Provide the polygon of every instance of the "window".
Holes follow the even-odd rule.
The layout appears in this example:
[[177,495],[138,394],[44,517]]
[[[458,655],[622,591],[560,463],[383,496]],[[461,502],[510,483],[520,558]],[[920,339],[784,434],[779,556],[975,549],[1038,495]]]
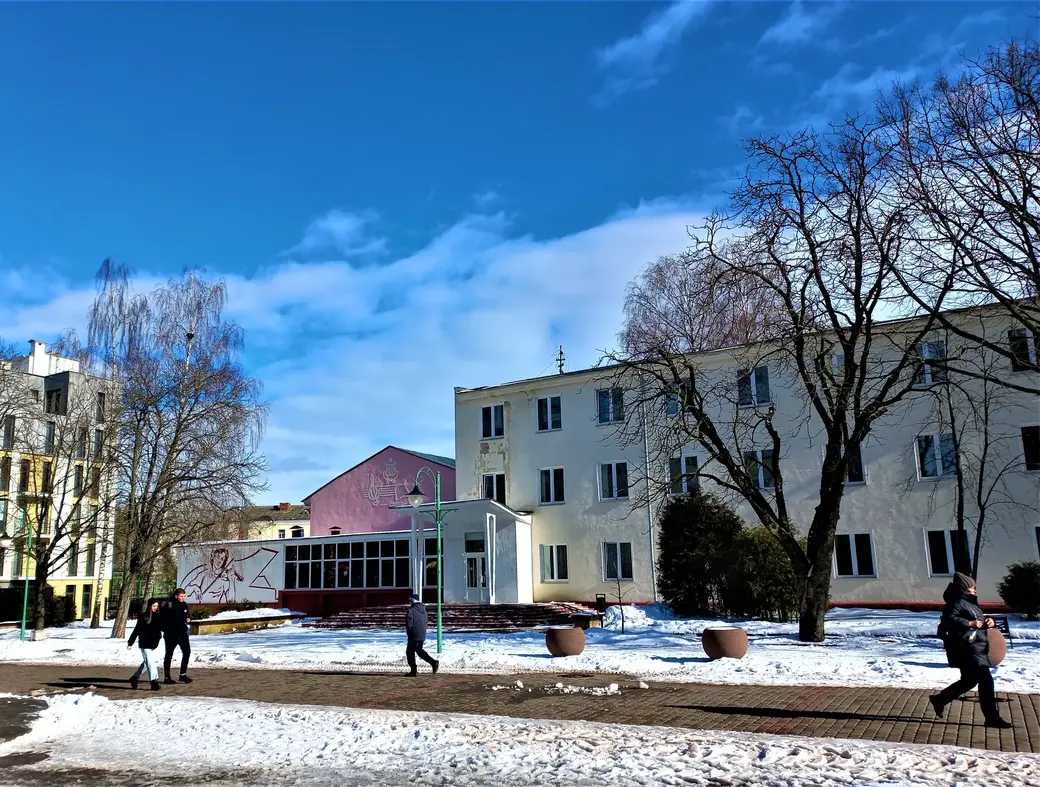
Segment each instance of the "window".
[[1034,337],[1032,331],[1025,329],[1015,329],[1008,332],[1009,347],[1011,355],[1011,366],[1013,372],[1034,371],[1038,369],[1037,351]]
[[847,475],[847,484],[866,484],[866,478],[860,448],[858,446],[849,450],[848,455],[849,459]]
[[78,430],[75,451],[75,457],[78,459],[85,459],[86,457],[88,438],[88,431],[86,428],[82,428]]
[[634,577],[633,573],[632,552],[631,543],[627,542],[615,543],[609,542],[603,544],[604,570],[604,577],[606,581],[632,581]]
[[95,420],[99,423],[104,423],[106,419],[106,394],[103,392],[98,392],[96,400],[96,415]]
[[28,518],[27,509],[27,504],[23,501],[19,501],[16,508],[15,513],[14,533],[16,534],[25,533],[26,523]]
[[832,379],[838,384],[845,378],[845,355],[842,353],[833,353],[830,357]]
[[666,395],[666,403],[665,407],[666,415],[670,417],[677,417],[680,411],[680,402],[679,395],[673,392]]
[[280,539],[285,539],[286,537],[286,531],[283,529],[279,529],[277,532],[277,537]]
[[561,430],[562,426],[561,396],[552,396],[551,397],[539,398],[537,401],[537,430],[540,432]]
[[565,582],[569,580],[567,554],[567,545],[543,544],[540,546],[541,568],[541,579],[542,583],[551,582]]
[[952,434],[918,436],[916,441],[917,449],[916,455],[920,479],[940,479],[952,477],[956,473],[954,443]]
[[464,535],[464,552],[470,554],[477,554],[485,552],[485,538],[483,532],[471,532]]
[[437,587],[437,538],[424,538],[424,587]]
[[539,469],[539,502],[542,505],[565,503],[564,480],[564,468]]
[[409,588],[411,575],[408,540],[394,540],[363,542],[289,545],[285,546],[285,589]]
[[330,528],[330,535],[335,536],[341,535],[342,531],[341,528],[337,527],[334,527]]
[[93,543],[88,543],[85,552],[85,569],[84,576],[91,577],[95,575],[96,553],[96,545]]
[[840,534],[835,536],[835,553],[836,573],[838,577],[856,578],[865,577],[876,577],[875,571],[872,538],[867,532],[851,535]]
[[54,453],[55,443],[55,422],[48,422],[45,427],[44,449],[44,453],[49,454]]
[[918,354],[920,362],[915,374],[915,385],[927,387],[940,382],[945,382],[948,378],[946,365],[947,355],[945,342],[941,340],[923,342],[918,345]]
[[67,570],[67,576],[74,577],[78,575],[78,544],[74,541],[69,548]]
[[1025,465],[1027,471],[1036,471],[1040,470],[1040,426],[1034,426],[1021,427],[1021,432]]
[[8,450],[12,448],[14,443],[15,421],[15,416],[9,415],[4,418],[3,425],[2,434],[0,434],[0,449],[4,449]]
[[24,546],[20,549],[16,549],[14,553],[14,559],[12,567],[12,577],[21,577],[23,574]]
[[104,447],[104,436],[105,438],[104,430],[100,429],[96,429],[94,435],[94,448],[93,455],[95,459],[101,459]]
[[627,499],[629,495],[627,465],[625,461],[600,465],[600,500],[606,500]]
[[[951,576],[958,568],[956,564],[958,555],[967,555],[967,535],[965,531],[952,530],[931,530],[926,532],[930,576]],[[970,567],[962,566],[960,570],[970,571]]]
[[[9,501],[5,499],[0,499],[0,534],[5,533],[6,531],[6,526]],[[3,571],[0,571],[0,575],[2,575]]]
[[768,366],[758,366],[752,370],[741,373],[738,378],[738,404],[742,407],[754,406],[769,403],[771,399]]
[[603,424],[624,420],[624,390],[618,387],[597,390],[598,423]]
[[51,462],[48,461],[43,463],[42,468],[42,484],[41,491],[44,493],[50,493],[52,484],[53,467]]
[[669,462],[669,479],[670,485],[669,494],[683,494],[699,487],[698,468],[698,460],[696,456],[672,457]]
[[3,457],[0,461],[0,491],[10,491],[11,464],[11,457]]
[[75,540],[80,537],[82,526],[80,505],[77,501],[73,506],[68,522],[70,539]]
[[87,525],[88,537],[94,539],[97,537],[97,532],[99,516],[99,507],[95,504],[90,504],[88,508],[88,520]]
[[486,499],[492,499],[504,505],[506,500],[505,483],[505,474],[486,474],[482,476],[482,483],[483,497]]
[[62,389],[52,389],[45,392],[45,412],[48,414],[62,414]]
[[88,618],[92,616],[92,586],[88,585],[84,585],[82,592],[82,597],[80,615],[83,618]]
[[90,473],[90,487],[89,494],[91,498],[98,499],[100,495],[100,468],[97,466],[92,466]]
[[74,483],[73,496],[77,498],[82,496],[84,476],[84,469],[82,465],[76,465],[74,471]]
[[20,464],[19,492],[29,492],[30,461],[23,459]]
[[304,531],[302,527],[295,526],[291,530],[291,538],[304,538]]
[[778,472],[776,459],[772,448],[759,451],[745,452],[744,457],[745,469],[754,486],[759,489],[775,489],[775,478]]
[[486,406],[482,408],[482,439],[492,439],[504,436],[504,405],[496,405]]

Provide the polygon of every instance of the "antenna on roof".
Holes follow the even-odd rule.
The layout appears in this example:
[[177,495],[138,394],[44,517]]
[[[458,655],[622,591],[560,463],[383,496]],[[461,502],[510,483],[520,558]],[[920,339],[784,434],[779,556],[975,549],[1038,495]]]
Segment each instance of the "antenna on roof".
[[563,375],[564,371],[565,363],[566,359],[562,345],[559,348],[559,352],[556,361],[558,368],[559,373]]

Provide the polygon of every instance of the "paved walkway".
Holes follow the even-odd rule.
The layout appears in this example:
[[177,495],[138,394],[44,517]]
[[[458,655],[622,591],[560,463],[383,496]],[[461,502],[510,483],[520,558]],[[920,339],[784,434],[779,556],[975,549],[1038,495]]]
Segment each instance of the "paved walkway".
[[[192,685],[164,686],[159,696],[207,696],[268,702],[396,710],[486,714],[538,719],[562,719],[818,737],[832,737],[921,744],[941,744],[1040,754],[1040,695],[998,694],[1002,713],[1015,724],[1012,730],[986,730],[975,696],[953,704],[942,721],[935,719],[927,700],[929,691],[894,688],[747,686],[659,683],[641,690],[635,678],[584,673],[483,676],[424,673],[414,680],[403,675],[345,672],[196,669]],[[65,691],[95,686],[98,692],[116,700],[155,697],[156,693],[129,689],[127,669],[6,664],[0,666],[1,690],[24,695],[36,690]],[[569,686],[600,687],[616,682],[621,689],[620,695],[560,694],[545,690],[559,682]],[[490,690],[492,686],[511,686],[519,678],[525,689]]]

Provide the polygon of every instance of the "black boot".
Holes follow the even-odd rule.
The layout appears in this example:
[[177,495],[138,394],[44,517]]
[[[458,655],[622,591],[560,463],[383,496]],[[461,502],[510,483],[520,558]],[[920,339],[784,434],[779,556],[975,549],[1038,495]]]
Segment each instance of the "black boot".
[[130,678],[130,685],[132,690],[137,690],[139,683],[137,676]]
[[185,674],[181,674],[179,678],[180,683],[189,684],[194,681]]
[[435,660],[432,665],[432,670],[433,674],[437,674],[437,673],[439,669],[439,660]]
[[1001,717],[998,716],[991,719],[987,719],[984,727],[998,729],[1011,729],[1013,725]]
[[163,682],[164,684],[169,685],[173,685],[176,683],[171,677],[167,675]]
[[417,674],[417,670],[412,669],[407,675],[409,677],[416,677],[418,673]]
[[152,691],[160,691],[161,687],[158,680],[152,680],[150,683],[150,687]]
[[938,695],[933,695],[928,699],[931,705],[937,718],[942,719],[944,716],[944,711],[945,707]]

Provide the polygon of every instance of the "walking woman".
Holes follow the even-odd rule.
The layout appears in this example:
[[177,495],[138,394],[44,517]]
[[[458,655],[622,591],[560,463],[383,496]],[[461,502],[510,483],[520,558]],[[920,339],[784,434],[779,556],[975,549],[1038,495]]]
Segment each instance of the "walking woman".
[[937,716],[942,719],[946,707],[958,697],[978,686],[978,696],[987,727],[1006,729],[1013,726],[1001,717],[996,703],[986,629],[995,627],[994,620],[985,617],[977,604],[976,583],[971,577],[957,572],[944,594],[945,607],[941,619],[939,630],[946,652],[949,665],[960,670],[961,678],[938,694],[931,697],[930,701]]
[[159,601],[154,598],[150,598],[145,609],[139,615],[134,629],[128,641],[128,649],[132,647],[136,639],[142,656],[142,662],[130,680],[132,689],[137,689],[139,677],[147,670],[152,691],[160,691],[158,676],[158,663],[156,659],[156,651],[162,639],[162,627],[159,610]]

